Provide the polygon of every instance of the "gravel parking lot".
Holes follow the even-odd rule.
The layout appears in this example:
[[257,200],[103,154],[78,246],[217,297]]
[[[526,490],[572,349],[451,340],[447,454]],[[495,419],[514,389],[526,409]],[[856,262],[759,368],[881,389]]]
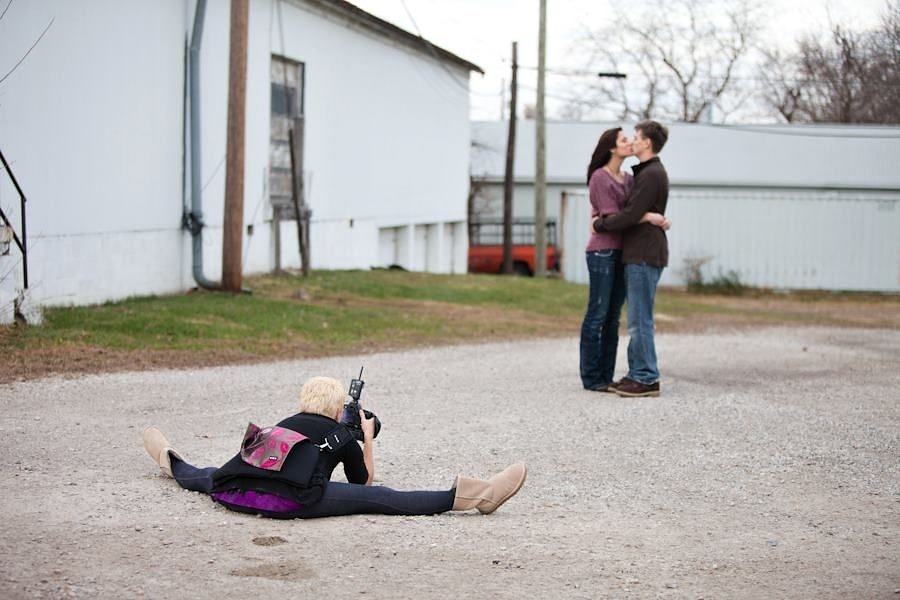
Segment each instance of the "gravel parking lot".
[[[697,335],[669,334],[658,337],[664,397],[627,400],[581,390],[577,374],[577,339],[560,339],[443,347],[403,352],[194,370],[171,370],[46,379],[0,386],[3,473],[0,494],[0,597],[225,598],[280,594],[298,598],[606,598],[900,598],[900,330],[782,328]],[[448,487],[457,472],[484,477],[518,459],[527,462],[530,476],[520,494],[493,515],[453,514],[430,517],[359,516],[308,521],[272,521],[229,512],[161,477],[141,447],[140,432],[156,423],[191,462],[206,465],[222,463],[236,451],[248,420],[267,425],[293,411],[302,381],[319,373],[348,380],[366,365],[365,402],[385,423],[376,445],[377,482],[403,489]]]

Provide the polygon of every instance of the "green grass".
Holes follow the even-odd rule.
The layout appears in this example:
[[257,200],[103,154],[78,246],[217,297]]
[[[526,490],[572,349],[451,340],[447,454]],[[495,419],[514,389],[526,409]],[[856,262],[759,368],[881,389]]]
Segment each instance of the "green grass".
[[46,312],[44,326],[28,328],[20,342],[43,341],[54,343],[76,342],[95,346],[124,350],[147,349],[200,350],[221,344],[246,352],[270,354],[298,340],[331,352],[338,346],[349,345],[369,335],[379,339],[398,329],[411,329],[425,333],[434,328],[434,324],[421,319],[392,315],[376,308],[358,308],[351,310],[256,296],[197,293],[190,295],[142,298],[92,307],[53,309]]
[[[253,295],[198,292],[170,296],[136,298],[99,306],[47,309],[43,327],[0,328],[0,346],[23,348],[76,348],[85,346],[122,351],[154,350],[204,354],[227,353],[249,356],[308,356],[350,352],[371,348],[404,347],[501,336],[577,334],[587,295],[587,287],[559,280],[483,275],[444,275],[377,270],[314,272],[308,279],[295,275],[256,277],[246,281]],[[815,319],[831,323],[831,318],[767,307],[729,306],[707,295],[695,295],[661,289],[657,297],[656,311],[687,325],[712,319],[730,318],[801,323]]]
[[306,279],[295,275],[261,277],[246,281],[255,293],[238,295],[204,292],[168,296],[135,298],[96,306],[47,309],[44,326],[25,328],[1,343],[10,343],[16,346],[80,344],[119,350],[200,350],[225,347],[246,353],[266,355],[277,354],[291,347],[304,346],[310,353],[348,351],[365,344],[437,343],[472,337],[495,324],[461,320],[442,314],[440,305],[424,311],[414,309],[424,301],[454,305],[482,306],[504,312],[508,309],[538,315],[571,315],[583,312],[585,287],[559,281],[483,276],[451,276],[383,271],[347,271],[343,272],[316,272]]
[[258,278],[255,282],[256,289],[268,294],[277,289],[304,287],[313,297],[319,296],[348,298],[356,297],[386,300],[407,300],[441,302],[465,305],[479,305],[508,308],[547,315],[554,315],[560,312],[584,311],[585,287],[555,279],[539,279],[516,277],[501,277],[489,275],[445,275],[377,270],[373,271],[336,271],[316,272],[306,279],[294,275]]

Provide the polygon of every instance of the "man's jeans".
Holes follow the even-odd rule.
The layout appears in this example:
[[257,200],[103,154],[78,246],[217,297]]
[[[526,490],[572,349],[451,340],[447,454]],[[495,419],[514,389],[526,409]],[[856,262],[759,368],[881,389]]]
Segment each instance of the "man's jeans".
[[652,384],[660,380],[655,349],[653,309],[657,285],[663,268],[643,264],[627,264],[624,269],[627,289],[628,305],[627,316],[630,339],[628,347],[628,359],[629,367],[628,378],[646,385]]
[[586,257],[590,283],[588,304],[581,331],[580,350],[580,374],[584,388],[606,385],[613,381],[619,336],[618,332],[622,306],[625,298],[626,288],[620,250],[588,251]]

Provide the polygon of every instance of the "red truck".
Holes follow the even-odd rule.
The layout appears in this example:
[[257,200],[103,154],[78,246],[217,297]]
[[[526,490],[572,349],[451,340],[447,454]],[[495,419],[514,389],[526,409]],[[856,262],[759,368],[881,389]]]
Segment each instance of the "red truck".
[[[501,273],[503,260],[503,222],[494,220],[470,223],[469,234],[468,269],[469,273]],[[513,270],[517,275],[532,276],[535,269],[534,221],[516,220],[512,224],[512,252]],[[553,271],[559,270],[558,251],[556,244],[556,222],[547,221],[547,269]]]

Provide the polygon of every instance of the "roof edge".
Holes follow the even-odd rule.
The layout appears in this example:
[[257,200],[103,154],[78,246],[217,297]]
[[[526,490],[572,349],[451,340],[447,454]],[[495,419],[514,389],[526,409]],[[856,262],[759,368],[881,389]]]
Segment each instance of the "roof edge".
[[[663,121],[668,127],[703,128],[742,132],[761,133],[776,133],[780,130],[863,130],[871,132],[883,132],[887,135],[870,136],[874,139],[897,139],[900,135],[900,125],[890,124],[855,123],[742,123],[696,123],[680,121]],[[576,126],[611,126],[632,125],[636,122],[632,120],[615,121],[611,120],[584,120],[546,119],[546,124]],[[509,120],[485,119],[474,119],[470,121],[474,125],[506,125]],[[534,119],[523,119],[519,118],[518,123],[534,123]],[[843,137],[839,135],[831,136],[824,135],[820,137]]]
[[464,59],[459,56],[432,43],[423,37],[411,33],[356,6],[345,0],[291,0],[295,3],[300,4],[305,3],[349,18],[364,26],[374,32],[415,50],[431,55],[469,70],[484,74],[484,70],[477,65]]
[[[759,189],[807,190],[836,191],[883,192],[894,193],[900,192],[900,187],[894,187],[882,185],[875,185],[871,186],[846,184],[829,184],[807,185],[795,183],[759,183],[734,181],[724,182],[687,180],[679,181],[675,179],[670,179],[670,187],[675,188]],[[565,178],[548,178],[546,185],[580,187],[588,190],[583,179]],[[503,176],[471,174],[471,179],[483,184],[504,184]],[[534,178],[517,176],[514,180],[514,185],[534,185]]]

